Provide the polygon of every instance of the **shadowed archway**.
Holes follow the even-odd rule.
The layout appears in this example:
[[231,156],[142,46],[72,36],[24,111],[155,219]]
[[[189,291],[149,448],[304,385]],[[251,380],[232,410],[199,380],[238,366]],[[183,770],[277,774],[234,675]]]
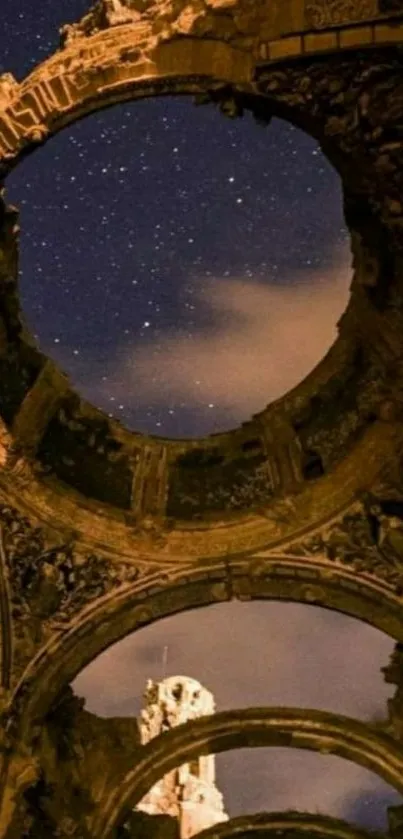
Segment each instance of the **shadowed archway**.
[[22,724],[26,733],[31,725],[38,726],[59,693],[79,672],[105,649],[141,627],[149,625],[163,617],[235,598],[281,600],[307,603],[326,607],[362,620],[398,640],[403,640],[403,619],[399,599],[376,579],[361,580],[358,586],[354,573],[336,566],[323,567],[323,562],[279,555],[247,557],[225,562],[198,563],[197,568],[187,565],[174,569],[173,564],[156,570],[135,584],[122,586],[118,591],[99,600],[91,607],[84,609],[79,618],[63,631],[59,631],[32,661],[15,691],[14,706],[24,708]]
[[[168,440],[150,440],[131,435],[78,401],[60,371],[33,347],[18,312],[18,230],[16,210],[1,205],[1,279],[6,289],[1,300],[2,363],[11,377],[1,376],[0,412],[7,428],[0,485],[6,499],[35,521],[36,531],[45,523],[49,538],[35,568],[38,586],[55,577],[62,594],[45,618],[34,616],[39,640],[22,672],[13,667],[13,644],[22,625],[11,619],[10,603],[24,599],[23,576],[7,583],[15,568],[13,550],[2,552],[1,595],[3,645],[2,714],[6,727],[1,820],[9,830],[19,792],[38,777],[37,737],[44,715],[59,692],[94,656],[127,634],[165,615],[236,597],[299,600],[346,612],[402,640],[402,551],[394,540],[385,545],[374,525],[369,551],[360,565],[361,531],[350,553],[339,531],[330,548],[326,541],[335,517],[387,471],[394,490],[401,485],[401,396],[394,396],[402,384],[402,143],[403,103],[401,43],[403,39],[401,18],[385,23],[378,3],[368,24],[365,14],[323,22],[328,3],[316,4],[291,4],[298,14],[267,19],[265,2],[243,29],[244,1],[213,0],[207,20],[189,3],[191,15],[176,12],[160,26],[159,3],[150,5],[151,15],[110,20],[101,1],[79,26],[68,27],[60,50],[20,84],[7,74],[0,79],[0,160],[2,176],[55,132],[94,111],[130,99],[169,94],[191,94],[218,105],[228,116],[240,116],[246,108],[266,125],[277,114],[315,136],[343,179],[346,220],[352,235],[355,270],[350,303],[339,324],[339,337],[330,353],[307,380],[244,427],[213,441],[204,440],[181,447]],[[402,792],[403,760],[399,745],[359,724],[311,711],[310,719],[296,711],[257,712],[253,710],[217,718],[155,743],[103,808],[97,823],[98,837],[106,837],[122,813],[174,760],[179,763],[198,748],[218,751],[237,746],[275,744],[330,750],[373,769]],[[253,492],[242,512],[225,500],[214,518],[205,514],[198,474],[194,516],[185,516],[183,498],[189,486],[184,476],[197,446],[209,464],[219,445],[234,447],[243,459],[251,442],[260,450],[264,468],[275,473],[275,493],[292,503],[282,520],[269,493],[262,506]],[[84,414],[84,449],[91,450],[95,426],[102,439],[99,469],[102,492],[85,493],[56,472],[48,481],[42,470],[50,437],[59,435],[57,450],[66,444],[66,417],[73,439],[71,460],[81,466],[74,410]],[[83,573],[93,555],[104,570],[99,587]],[[71,562],[77,577],[57,565],[55,543]],[[38,533],[26,538],[25,560],[35,554]],[[232,499],[231,475],[222,495]]]
[[220,713],[181,725],[153,739],[137,753],[135,766],[101,805],[93,827],[94,834],[101,839],[108,839],[114,829],[136,805],[154,784],[171,770],[204,754],[218,753],[232,749],[245,747],[278,746],[312,750],[327,754],[334,754],[352,761],[376,773],[403,795],[403,748],[388,736],[377,733],[369,726],[346,717],[318,711],[283,708],[250,708]]

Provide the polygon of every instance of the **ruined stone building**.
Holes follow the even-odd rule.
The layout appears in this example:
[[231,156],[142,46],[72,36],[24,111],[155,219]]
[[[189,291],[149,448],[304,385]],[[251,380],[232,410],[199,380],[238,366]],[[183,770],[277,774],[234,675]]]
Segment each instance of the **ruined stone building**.
[[[204,755],[173,770],[158,781],[137,806],[137,810],[153,815],[169,815],[179,823],[179,839],[189,839],[203,830],[228,820],[223,804],[223,798],[215,784],[215,759],[213,755]],[[145,698],[146,704],[141,716],[140,726],[141,742],[145,744],[151,741],[154,737],[179,725],[214,713],[215,707],[213,696],[195,680],[187,677],[171,677],[158,683],[148,682]]]
[[[18,293],[19,212],[1,191],[0,216],[0,839],[106,839],[126,835],[130,820],[137,839],[155,839],[160,823],[156,790],[170,796],[167,777],[176,789],[172,804],[184,832],[187,818],[199,818],[196,835],[204,838],[307,836],[363,839],[367,833],[347,823],[309,813],[268,813],[226,820],[214,781],[211,753],[258,745],[308,749],[338,755],[368,768],[403,795],[403,148],[403,0],[98,0],[87,13],[81,21],[63,27],[59,49],[19,82],[9,72],[0,76],[0,180],[6,188],[8,173],[52,136],[76,120],[114,103],[167,94],[185,94],[236,119],[248,112],[269,131],[272,117],[283,118],[313,136],[341,178],[345,219],[351,235],[352,289],[333,347],[299,386],[231,431],[185,442],[133,433],[82,399],[59,368],[39,350],[24,322]],[[140,734],[134,718],[101,719],[85,710],[68,685],[106,647],[167,615],[237,598],[294,601],[338,610],[383,631],[397,642],[393,658],[384,668],[385,678],[397,688],[380,722],[365,722],[306,708],[253,708],[212,713],[209,695],[202,690],[199,698],[210,711],[160,733],[154,700],[145,708]],[[184,710],[171,692],[177,689],[168,681],[149,689],[164,697],[167,716]],[[388,837],[403,836],[403,808],[390,808]],[[206,796],[198,810],[187,807],[189,796]],[[182,698],[194,686],[180,680]],[[214,821],[204,830],[206,812]]]

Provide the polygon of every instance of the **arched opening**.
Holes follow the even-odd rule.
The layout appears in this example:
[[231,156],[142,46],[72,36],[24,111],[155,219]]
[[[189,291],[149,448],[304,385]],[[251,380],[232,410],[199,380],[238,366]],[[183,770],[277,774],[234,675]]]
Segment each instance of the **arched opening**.
[[[251,56],[223,40],[192,41],[185,38],[154,45],[145,77],[138,53],[127,52],[122,66],[119,58],[125,38],[144,37],[145,29],[115,28],[112,33],[95,30],[82,70],[76,70],[83,56],[73,41],[46,63],[47,86],[44,92],[43,67],[33,72],[22,89],[27,96],[48,96],[40,123],[34,106],[25,125],[8,121],[2,142],[4,175],[52,135],[84,116],[123,101],[175,94],[189,94],[213,101],[228,115],[235,116],[251,111],[258,120],[268,123],[275,117],[285,118],[316,138],[343,178],[345,217],[352,234],[355,268],[351,303],[340,322],[340,336],[325,358],[297,388],[251,420],[250,424],[201,446],[208,449],[207,465],[203,460],[203,476],[183,468],[193,443],[185,440],[175,449],[175,440],[153,439],[155,461],[145,466],[156,473],[157,499],[141,485],[139,496],[133,499],[138,461],[148,457],[145,437],[137,440],[117,422],[97,411],[75,395],[60,372],[27,342],[16,312],[19,305],[15,291],[10,295],[5,333],[22,336],[16,353],[14,343],[8,342],[4,367],[19,386],[10,389],[5,376],[0,376],[0,401],[7,424],[15,429],[19,447],[38,456],[42,475],[52,473],[86,497],[125,511],[140,507],[140,514],[156,512],[175,520],[200,520],[208,495],[214,498],[206,513],[213,519],[227,508],[227,489],[216,481],[218,468],[232,481],[231,503],[236,511],[267,502],[267,452],[279,443],[278,463],[273,465],[269,491],[275,495],[279,488],[295,491],[304,480],[309,487],[324,479],[345,451],[349,451],[386,414],[393,419],[398,409],[392,404],[385,408],[383,380],[373,388],[373,374],[389,369],[396,352],[382,338],[383,327],[390,322],[383,319],[395,277],[395,266],[384,221],[390,214],[379,220],[380,205],[375,193],[383,188],[384,180],[374,176],[373,159],[362,147],[362,137],[355,137],[351,149],[337,133],[328,130],[328,115],[321,90],[333,90],[333,76],[346,67],[336,56],[322,61],[309,79],[310,93],[305,90],[300,68],[291,66],[272,82],[261,65],[253,72]],[[34,399],[25,399],[33,392],[45,400],[47,411],[37,411],[39,428],[31,428]],[[362,327],[359,311],[362,305],[377,335],[372,341],[372,328]],[[6,97],[19,97],[14,81],[6,80]],[[301,86],[301,95],[290,98],[290,81]],[[257,440],[260,432],[260,449],[241,447]],[[168,500],[164,500],[165,481],[169,483]],[[72,68],[67,80],[64,61]],[[194,482],[200,491],[195,500],[193,489]],[[349,76],[345,84],[357,84]],[[356,68],[360,80],[361,63]]]
[[[38,724],[62,689],[101,652],[139,627],[153,623],[162,617],[213,603],[229,600],[236,595],[235,581],[231,593],[227,586],[228,566],[212,562],[203,570],[200,564],[174,572],[171,567],[164,585],[160,570],[134,584],[124,586],[84,609],[80,621],[67,631],[55,634],[28,666],[14,693],[14,700],[17,706],[22,701],[24,713],[21,723],[26,732],[32,721]],[[237,576],[236,586],[242,599],[247,584],[248,599],[279,599],[289,601],[316,603],[354,616],[400,640],[402,634],[400,600],[374,580],[360,581],[359,588],[352,572],[342,568],[332,569],[332,575],[323,571],[322,563],[288,558],[280,561],[273,556],[259,560],[259,574],[250,576],[250,560],[246,558],[244,570],[241,559],[234,559]]]
[[[367,770],[336,757],[303,752],[299,750],[263,749],[256,750],[245,749],[220,755],[216,757],[218,789],[223,793],[225,809],[229,819],[195,835],[195,839],[203,839],[225,837],[242,835],[242,839],[252,839],[252,826],[267,839],[271,828],[275,836],[297,836],[297,825],[307,828],[307,822],[312,821],[312,835],[322,838],[327,834],[347,837],[350,831],[359,833],[366,830],[387,833],[390,825],[388,809],[401,806],[402,797]],[[131,839],[137,834],[144,818],[135,809],[119,827],[117,834],[120,839]],[[175,818],[155,816],[145,820],[149,837],[159,836],[158,829],[165,819],[165,830],[175,836]],[[230,780],[224,769],[229,763],[237,767]],[[252,812],[254,816],[244,815]]]
[[296,709],[250,709],[220,713],[181,725],[150,742],[138,758],[136,767],[128,772],[124,780],[119,782],[109,797],[96,820],[97,835],[107,838],[118,822],[122,820],[157,780],[171,770],[177,763],[181,764],[198,754],[226,752],[238,747],[284,746],[318,751],[343,757],[371,770],[393,786],[401,795],[403,791],[402,774],[403,753],[401,747],[391,740],[373,732],[370,728],[347,718],[321,712]]
[[[9,198],[21,208],[20,287],[24,314],[41,350],[67,372],[73,387],[91,403],[133,430],[165,437],[200,437],[234,428],[299,384],[324,357],[337,336],[337,323],[346,307],[351,279],[349,235],[344,222],[340,180],[313,138],[283,120],[274,120],[269,127],[258,126],[248,112],[241,120],[226,120],[213,106],[197,108],[185,97],[170,97],[118,105],[64,130],[9,176]],[[308,479],[321,475],[319,454],[308,452],[304,469]]]
[[372,627],[345,615],[306,604],[283,602],[246,602],[232,601],[168,617],[140,630],[108,648],[78,675],[72,685],[76,695],[85,699],[85,709],[102,717],[139,716],[144,703],[143,696],[147,680],[159,681],[167,676],[182,674],[196,679],[214,694],[217,710],[224,711],[236,707],[279,705],[316,708],[346,715],[365,721],[386,718],[386,702],[393,692],[393,687],[385,683],[380,669],[387,664],[394,647],[392,639]]
[[321,755],[295,750],[275,749],[243,750],[225,753],[216,757],[217,781],[230,816],[237,817],[250,812],[296,810],[302,812],[310,812],[341,819],[356,827],[387,832],[388,825],[387,807],[402,805],[403,798],[375,775],[360,767],[334,756]]
[[[175,572],[171,568],[164,585],[160,570],[134,584],[123,586],[111,594],[101,598],[82,612],[81,620],[65,632],[56,632],[28,666],[14,693],[14,700],[17,706],[22,700],[24,711],[21,723],[25,729],[32,721],[39,722],[61,690],[100,653],[138,628],[151,624],[163,617],[232,598],[236,592],[229,593],[226,582],[228,569],[217,562],[206,566],[204,574],[201,565],[191,566]],[[374,581],[360,581],[359,588],[352,572],[342,568],[332,569],[332,574],[323,573],[322,563],[303,561],[289,558],[280,560],[269,556],[264,562],[264,571],[261,558],[259,575],[250,577],[250,560],[247,559],[242,573],[242,562],[236,558],[237,583],[241,598],[247,582],[248,599],[277,599],[313,603],[357,617],[400,640],[402,633],[400,600]],[[314,569],[316,574],[316,583],[312,582]]]
[[[246,603],[232,602],[165,619],[127,638],[104,653],[79,675],[73,686],[78,696],[86,697],[86,710],[108,717],[139,715],[143,702],[142,694],[148,677],[157,681],[167,676],[184,674],[197,679],[214,694],[218,712],[235,707],[276,705],[323,709],[370,722],[386,718],[391,686],[383,684],[381,673],[393,649],[390,639],[362,623],[340,614],[301,604],[283,603]],[[217,787],[223,795],[227,813],[232,817],[260,810],[294,810],[309,811],[344,819],[362,828],[386,829],[386,808],[401,803],[401,798],[365,770],[336,758],[274,749],[244,750],[218,755],[216,759]],[[191,772],[198,776],[198,760],[191,760]],[[132,830],[137,822],[132,819]]]

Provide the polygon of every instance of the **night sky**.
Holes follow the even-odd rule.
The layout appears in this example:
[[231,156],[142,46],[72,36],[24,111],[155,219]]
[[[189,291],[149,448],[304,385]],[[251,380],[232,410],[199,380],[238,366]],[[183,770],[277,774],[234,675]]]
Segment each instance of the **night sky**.
[[[337,321],[346,305],[351,277],[348,235],[342,218],[340,181],[312,139],[280,120],[263,129],[248,116],[231,122],[211,106],[196,107],[189,98],[163,98],[118,106],[87,118],[61,133],[20,165],[8,180],[8,199],[21,209],[21,293],[26,319],[42,350],[56,360],[83,396],[133,429],[164,436],[189,437],[231,428],[295,385],[316,365],[335,338]],[[389,694],[378,669],[386,663],[393,644],[378,632],[339,615],[293,604],[230,604],[172,618],[126,639],[92,664],[78,679],[76,689],[88,698],[88,707],[104,715],[137,713],[146,678],[158,677],[163,645],[169,640],[169,674],[181,671],[205,682],[216,694],[219,708],[252,704],[304,704],[361,716],[379,714]],[[386,804],[398,799],[370,774],[334,758],[289,752],[279,755],[265,750],[257,755],[239,752],[219,758],[219,778],[230,812],[298,806],[344,816],[367,826],[384,826]],[[58,46],[58,26],[79,19],[89,8],[89,0],[3,0],[2,10],[8,25],[0,33],[0,72],[9,71],[19,80]]]

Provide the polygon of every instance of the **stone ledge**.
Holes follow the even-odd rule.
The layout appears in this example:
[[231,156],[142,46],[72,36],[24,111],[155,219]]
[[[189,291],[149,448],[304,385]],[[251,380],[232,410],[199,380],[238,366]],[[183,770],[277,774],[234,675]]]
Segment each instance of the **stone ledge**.
[[260,44],[258,51],[259,59],[276,62],[282,59],[299,56],[340,51],[351,49],[355,47],[367,47],[403,43],[403,21],[399,20],[393,23],[368,23],[305,33],[274,40]]

